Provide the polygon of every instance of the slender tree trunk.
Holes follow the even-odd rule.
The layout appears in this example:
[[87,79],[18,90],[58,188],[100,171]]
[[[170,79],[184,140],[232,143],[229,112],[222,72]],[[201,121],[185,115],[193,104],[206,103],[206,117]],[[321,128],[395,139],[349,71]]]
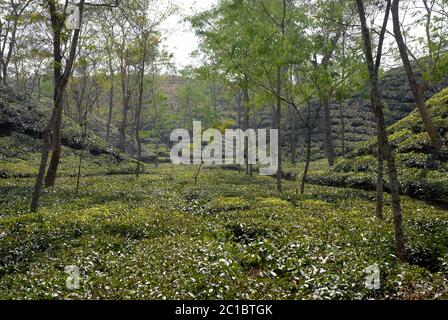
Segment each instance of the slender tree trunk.
[[4,86],[7,86],[8,79],[7,78],[7,73],[8,65],[5,63],[3,63],[2,68],[2,82]]
[[100,112],[101,105],[101,101],[99,97],[101,97],[102,91],[100,87],[98,85],[96,88],[96,95],[98,98],[96,101],[96,111],[98,115]]
[[77,175],[77,180],[75,193],[75,197],[78,197],[79,193],[80,181],[81,177],[82,163],[84,156],[84,155],[86,148],[87,127],[87,114],[86,114],[83,125],[84,125],[83,135],[82,140],[82,148],[80,152],[79,159]]
[[142,151],[141,147],[141,143],[139,133],[140,135],[140,120],[141,112],[143,101],[143,91],[146,61],[147,49],[147,39],[146,35],[143,35],[144,39],[143,44],[143,53],[142,57],[141,66],[139,94],[138,104],[136,114],[136,123],[135,127],[136,127],[135,133],[137,144],[137,161],[136,176],[138,179],[140,174],[141,160],[141,153]]
[[38,85],[37,83],[38,89],[37,102],[39,103],[41,99],[41,76],[38,76]]
[[13,51],[15,46],[17,29],[18,21],[19,17],[17,15],[14,19],[13,28],[11,34],[11,39],[9,45],[8,52],[2,64],[2,77],[3,85],[7,86],[8,82],[8,67],[11,60]]
[[400,199],[399,190],[399,184],[397,168],[396,167],[394,154],[392,149],[387,139],[386,130],[384,130],[383,133],[384,154],[385,154],[387,160],[390,183],[391,194],[392,202],[392,210],[394,222],[395,242],[397,257],[402,261],[407,261],[404,236],[402,222],[402,215]]
[[[307,131],[306,150],[306,159],[304,172],[302,177],[301,186],[301,194],[304,194],[305,190],[305,186],[307,178],[309,167],[309,166],[311,159],[311,128],[309,124],[307,126]],[[310,110],[308,110],[308,123],[310,120]]]
[[[242,126],[242,115],[243,111],[242,96],[242,91],[239,91],[236,96],[237,112],[237,119],[238,127],[241,128]],[[238,173],[241,174],[241,166],[242,165],[238,164]]]
[[49,165],[45,179],[45,187],[53,187],[56,179],[58,166],[59,166],[61,151],[61,132],[63,108],[63,103],[61,99],[57,107],[57,113],[52,133],[52,152],[50,161]]
[[128,113],[130,101],[129,84],[129,74],[125,65],[124,64],[124,57],[121,57],[121,64],[120,68],[121,72],[121,87],[123,103],[122,120],[120,126],[120,138],[119,147],[121,152],[126,153],[126,134],[128,118]]
[[365,57],[368,69],[371,88],[372,107],[377,120],[378,130],[379,136],[378,140],[381,141],[382,151],[384,156],[387,160],[390,184],[392,203],[392,209],[394,221],[395,243],[396,253],[399,260],[403,261],[407,261],[405,250],[405,243],[402,224],[402,216],[399,189],[398,175],[396,167],[394,153],[388,141],[384,118],[382,98],[382,94],[378,82],[378,73],[376,72],[378,65],[374,63],[370,33],[367,24],[364,5],[362,0],[356,0],[357,8],[361,23]]
[[341,137],[341,154],[344,159],[346,154],[345,139],[345,119],[343,110],[342,101],[339,105],[340,116],[341,126],[341,133],[340,131]]
[[[4,51],[5,47],[4,46],[7,40],[7,35],[5,35],[3,48],[2,49],[2,56],[0,57],[2,62],[2,72],[3,76],[0,76],[0,78],[6,87],[8,79],[8,66],[11,60],[16,44],[16,36],[18,27],[20,20],[28,6],[31,4],[32,0],[28,0],[24,3],[23,3],[21,8],[19,10],[19,3],[15,3],[11,0],[11,4],[13,7],[13,14],[12,12],[13,20],[13,24],[11,34],[11,39],[9,45],[8,51],[6,57],[3,56]],[[0,35],[2,32],[3,25],[0,21]],[[84,2],[83,1],[81,5],[82,7]]]
[[[321,102],[323,106],[324,110],[324,143],[326,151],[327,159],[329,166],[332,167],[334,163],[336,156],[334,148],[334,144],[332,132],[331,111],[329,103],[331,93],[329,92],[328,88],[320,88],[320,94]],[[328,68],[332,57],[336,48],[338,42],[341,37],[344,33],[342,28],[337,31],[335,35],[330,41],[330,46],[326,52],[323,57],[320,65],[325,73],[329,74]],[[341,26],[342,24],[342,18],[340,18]],[[315,65],[317,66],[317,61],[315,61]]]
[[211,90],[212,104],[215,116],[217,113],[217,100],[216,85],[216,81],[214,80],[212,81]]
[[[249,93],[247,87],[245,86],[242,91],[243,91],[244,116],[244,125],[246,131],[250,128],[250,111],[249,100],[250,102]],[[245,149],[244,151],[245,155],[245,159],[246,175],[253,176],[252,164],[248,164],[248,157],[249,159],[248,150],[249,145],[248,143],[248,139],[245,139]]]
[[[381,108],[376,115],[377,133],[377,173],[376,196],[376,217],[379,219],[383,219],[384,193],[384,170],[385,148],[383,140],[387,138],[387,132],[380,120],[383,119],[384,124],[384,118]],[[377,80],[382,58],[382,54],[384,39],[389,19],[391,4],[391,0],[387,0],[386,11],[384,16],[382,28],[379,35],[379,41],[378,41],[376,58],[372,75]],[[374,113],[376,109],[373,94],[371,94],[371,103]]]
[[[377,118],[377,173],[376,196],[376,217],[379,219],[383,219],[383,213],[384,191],[384,162],[383,143],[381,135],[382,135],[382,129]],[[373,100],[372,103],[373,106]]]
[[302,177],[301,186],[301,194],[304,194],[305,190],[305,186],[308,174],[310,164],[311,160],[311,145],[312,141],[311,140],[313,131],[315,128],[316,123],[319,118],[320,112],[323,104],[319,104],[319,108],[316,111],[313,121],[311,121],[311,103],[307,100],[307,110],[306,121],[302,118],[301,118],[307,130],[305,145],[305,151],[306,155],[304,172]]
[[282,140],[283,142],[282,136],[281,115],[282,102],[281,98],[282,90],[281,91],[282,85],[282,81],[281,77],[282,73],[282,69],[280,65],[277,68],[277,79],[276,81],[277,85],[276,92],[277,96],[276,111],[275,118],[276,128],[278,131],[278,159],[277,182],[277,190],[282,193]]
[[114,71],[113,68],[110,53],[109,56],[109,60],[110,80],[111,82],[109,92],[109,106],[107,123],[106,134],[106,141],[109,142],[110,138],[110,129],[112,120],[113,112],[114,93],[115,89]]
[[[156,97],[154,85],[155,83],[155,74],[153,73],[152,81],[151,86],[151,93],[153,106],[154,112],[154,130],[157,131],[158,129],[158,115]],[[156,147],[155,154],[155,168],[157,169],[159,165],[159,147],[160,139],[158,131],[156,134],[156,144],[155,149]]]
[[288,113],[291,126],[290,147],[291,165],[295,165],[297,161],[296,154],[296,145],[297,131],[296,120],[297,120],[294,114],[294,112],[291,105],[288,105]]
[[199,166],[194,178],[194,185],[197,186],[198,176],[199,178],[200,171],[203,165],[203,162],[201,162],[201,164]]
[[123,94],[123,105],[122,116],[122,120],[120,124],[120,151],[124,153],[126,152],[126,133],[128,124],[128,115],[130,98],[128,95],[127,89],[126,88]]
[[322,99],[322,103],[324,110],[324,142],[326,151],[327,159],[329,166],[331,167],[334,165],[335,155],[334,145],[332,131],[331,112],[330,110],[329,99],[325,94]]
[[50,138],[51,130],[54,125],[57,110],[53,107],[53,111],[49,121],[43,133],[43,138],[41,158],[37,176],[33,192],[32,197],[30,208],[31,212],[37,212],[40,204],[40,198],[42,190],[44,178],[48,160],[49,153],[51,148],[51,140]]
[[126,134],[128,118],[128,112],[129,106],[128,97],[124,97],[125,100],[123,108],[122,120],[120,128],[120,151],[124,153],[126,152]]
[[37,80],[39,76],[40,70],[41,69],[40,66],[42,65],[39,65],[38,69],[35,71],[33,76],[32,81],[27,92],[28,95],[33,95],[35,90]]
[[400,53],[402,61],[413,96],[416,101],[417,107],[423,122],[425,128],[431,140],[432,144],[436,151],[438,151],[443,147],[443,142],[437,129],[433,122],[429,111],[424,100],[424,86],[417,82],[408,54],[406,45],[402,35],[399,12],[399,0],[394,0],[391,9],[393,20],[393,28],[395,37]]
[[[81,178],[82,164],[84,157],[85,152],[88,150],[87,142],[88,126],[88,116],[91,111],[96,103],[98,103],[99,99],[100,92],[96,89],[96,94],[92,101],[91,95],[93,83],[89,83],[90,87],[86,97],[85,92],[88,85],[86,76],[84,76],[82,86],[82,93],[81,97],[77,101],[77,107],[80,113],[79,118],[79,125],[82,132],[82,139],[81,150],[79,154],[78,168],[75,195],[78,198]],[[81,109],[84,107],[84,110]]]
[[[282,74],[287,70],[287,66],[282,67],[281,65],[277,66],[276,92],[277,96],[276,115],[276,127],[278,131],[278,159],[277,182],[277,188],[278,192],[283,192],[282,183],[282,148],[283,144],[282,121],[282,101],[281,97],[282,93]],[[282,4],[283,12],[282,19],[280,25],[280,31],[283,37],[285,36],[285,25],[287,10],[287,0],[282,0]]]

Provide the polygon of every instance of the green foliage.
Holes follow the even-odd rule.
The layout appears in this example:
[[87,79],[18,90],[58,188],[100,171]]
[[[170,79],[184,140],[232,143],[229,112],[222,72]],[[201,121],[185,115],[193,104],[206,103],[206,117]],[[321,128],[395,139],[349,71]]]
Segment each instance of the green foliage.
[[207,204],[207,208],[210,213],[217,213],[231,211],[240,211],[249,209],[252,206],[246,200],[236,197],[229,197],[224,198],[220,197],[220,198],[215,199],[210,202]]
[[[397,263],[393,255],[394,239],[390,214],[383,223],[374,219],[374,194],[356,190],[309,186],[309,194],[297,195],[295,182],[285,182],[285,192],[280,196],[273,187],[275,181],[268,177],[255,177],[251,181],[233,171],[203,168],[200,187],[190,187],[196,168],[163,166],[157,173],[143,175],[137,180],[132,176],[121,175],[85,178],[79,198],[73,198],[74,178],[61,178],[55,188],[44,192],[41,211],[32,215],[28,211],[28,197],[33,179],[0,179],[0,298],[69,299],[251,299],[399,299],[448,298],[447,273],[448,223],[446,212],[405,197],[403,203],[405,234],[412,265]],[[379,265],[383,284],[380,290],[372,291],[365,288],[365,268],[374,263]],[[64,269],[68,264],[80,267],[80,290],[66,290]]]

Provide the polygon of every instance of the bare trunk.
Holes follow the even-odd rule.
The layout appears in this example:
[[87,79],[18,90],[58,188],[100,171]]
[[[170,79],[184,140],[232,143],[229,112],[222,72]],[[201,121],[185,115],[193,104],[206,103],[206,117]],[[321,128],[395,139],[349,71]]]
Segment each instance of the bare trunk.
[[296,117],[294,116],[294,112],[291,105],[289,105],[288,108],[289,119],[291,124],[290,148],[291,164],[295,165],[297,161],[296,154],[296,140],[297,136]]
[[143,51],[141,64],[140,77],[139,97],[138,102],[138,106],[136,112],[136,132],[135,132],[137,143],[138,150],[137,151],[137,161],[136,176],[138,179],[140,174],[141,160],[141,154],[142,152],[140,136],[139,137],[140,129],[140,122],[141,112],[143,101],[143,92],[145,72],[146,61],[147,49],[147,37],[145,33],[143,36]]
[[[306,160],[304,172],[302,177],[301,186],[301,194],[304,194],[305,190],[305,186],[307,178],[309,167],[310,162],[311,158],[311,128],[309,124],[307,127],[307,132],[306,151]],[[308,116],[308,122],[309,120],[310,116],[309,118]],[[309,113],[311,112],[309,111],[308,111]]]
[[4,86],[7,86],[7,73],[8,65],[5,63],[3,63],[2,68],[2,82]]
[[77,176],[77,180],[75,193],[75,197],[78,197],[79,193],[80,181],[81,177],[82,163],[84,157],[84,153],[86,149],[87,128],[87,113],[86,116],[84,120],[84,127],[82,141],[82,148],[80,152],[78,167]]
[[277,86],[276,90],[277,98],[276,113],[275,120],[276,124],[276,128],[278,131],[278,159],[277,182],[277,190],[282,193],[282,138],[281,115],[281,111],[282,105],[281,94],[282,80],[281,78],[282,70],[281,66],[277,66]]
[[40,199],[43,183],[46,168],[48,159],[49,152],[51,147],[50,136],[50,130],[46,130],[44,134],[41,159],[37,176],[34,189],[32,195],[32,199],[30,208],[31,212],[35,212],[38,210],[40,203]]
[[341,153],[342,157],[345,157],[346,153],[345,140],[345,120],[344,116],[342,103],[340,103],[339,106],[340,116],[341,126],[341,130],[340,135],[341,133]]
[[304,172],[302,177],[301,186],[301,194],[304,194],[305,190],[305,186],[308,174],[310,162],[311,162],[311,137],[317,121],[319,117],[322,106],[321,103],[316,111],[313,121],[311,118],[311,103],[307,100],[307,110],[306,121],[302,118],[301,118],[304,123],[307,130],[306,140],[305,147],[305,151],[306,155]]
[[[238,127],[241,128],[242,126],[242,115],[243,107],[241,99],[242,101],[242,93],[243,92],[239,91],[236,96],[237,112],[237,119]],[[240,175],[241,171],[241,165],[238,164],[238,172]]]
[[124,153],[126,152],[126,135],[128,116],[129,102],[129,98],[126,92],[124,98],[123,96],[124,101],[123,108],[122,119],[120,127],[120,151]]
[[[153,73],[153,77],[151,87],[151,93],[153,105],[154,113],[154,129],[158,131],[158,116],[156,98],[154,86],[155,79],[155,75]],[[156,147],[155,154],[155,168],[158,168],[159,164],[159,143],[161,142],[159,138],[159,134],[156,133],[156,144],[155,149]]]
[[43,134],[43,140],[41,158],[37,176],[33,192],[32,197],[30,208],[31,212],[37,212],[40,204],[40,198],[42,190],[44,178],[48,160],[48,156],[50,151],[51,146],[50,135],[52,126],[53,127],[56,116],[56,111],[57,110],[53,109],[52,115]]
[[328,97],[325,95],[322,100],[322,102],[324,110],[324,142],[326,151],[327,159],[329,166],[331,167],[334,165],[335,155],[333,138],[332,134],[332,130],[331,115],[329,101]]
[[136,125],[136,131],[135,133],[137,145],[137,160],[136,173],[136,177],[139,178],[141,165],[141,152],[142,154],[141,142],[139,134],[140,129],[139,126],[140,118],[138,115],[138,119]]
[[37,83],[38,89],[37,102],[40,102],[41,98],[41,76],[39,76],[38,79],[38,85]]
[[377,173],[376,196],[376,217],[379,219],[383,219],[383,213],[384,191],[384,163],[383,144],[381,136],[382,132],[379,121],[377,121]]
[[13,51],[15,46],[15,41],[17,30],[17,26],[19,17],[15,17],[13,28],[11,35],[11,40],[9,44],[9,47],[7,55],[2,64],[2,79],[3,85],[7,86],[8,80],[8,67],[11,60]]
[[61,134],[62,116],[63,112],[62,107],[62,99],[56,107],[57,109],[57,113],[52,133],[52,152],[50,161],[49,165],[45,179],[45,187],[52,187],[54,186],[57,174],[57,170],[59,165],[61,153]]
[[[282,154],[283,138],[281,120],[282,122],[282,97],[281,99],[282,91],[282,74],[284,74],[287,69],[287,66],[283,66],[277,65],[276,93],[277,97],[276,114],[276,127],[278,131],[278,159],[277,182],[277,188],[278,192],[282,192]],[[282,1],[283,10],[282,21],[280,24],[280,30],[283,37],[285,36],[285,25],[287,9],[287,0]]]
[[126,153],[126,134],[128,118],[128,113],[130,101],[129,84],[129,74],[124,63],[124,57],[121,57],[121,64],[120,68],[121,74],[121,87],[123,103],[122,115],[122,119],[119,130],[120,134],[119,148],[121,152]]
[[[246,131],[250,128],[250,117],[249,100],[250,102],[249,93],[247,87],[243,87],[243,93],[244,115],[244,125]],[[249,156],[248,153],[248,139],[245,138],[245,151],[244,149],[245,157],[245,161],[246,175],[253,176],[253,173],[252,164],[249,164],[248,161]]]
[[387,138],[386,131],[385,129],[383,134],[384,144],[384,153],[387,160],[390,183],[391,194],[392,202],[392,210],[394,222],[395,242],[397,257],[402,261],[407,261],[405,249],[405,243],[402,222],[402,215],[400,199],[399,190],[399,186],[398,173],[396,167],[394,154],[392,149]]
[[109,106],[106,133],[106,141],[109,142],[110,138],[110,129],[112,120],[113,112],[114,92],[114,73],[111,61],[109,61],[110,76],[111,86],[110,84],[109,95]]
[[194,185],[197,186],[198,176],[199,178],[200,171],[203,165],[203,164],[202,162],[199,166],[194,178]]
[[217,112],[217,98],[216,87],[216,83],[214,79],[212,82],[211,91],[212,103],[215,116]]

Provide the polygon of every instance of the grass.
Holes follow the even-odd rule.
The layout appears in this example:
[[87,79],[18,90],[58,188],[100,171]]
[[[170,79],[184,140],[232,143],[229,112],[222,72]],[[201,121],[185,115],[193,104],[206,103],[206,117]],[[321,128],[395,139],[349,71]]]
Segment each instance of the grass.
[[[374,194],[365,191],[319,186],[308,186],[306,195],[297,194],[298,182],[286,181],[283,195],[275,191],[275,180],[269,177],[255,177],[251,179],[235,171],[206,168],[200,174],[198,187],[192,187],[196,168],[166,165],[138,179],[131,175],[89,176],[83,179],[80,196],[74,199],[74,178],[67,176],[60,178],[56,187],[44,192],[41,211],[34,214],[28,212],[29,196],[34,180],[30,178],[0,178],[0,299],[302,299],[399,299],[448,298],[448,216],[446,211],[407,197],[403,198],[404,225],[410,264],[399,264],[394,257],[392,220],[387,198],[386,219],[381,222],[374,219]],[[366,268],[376,263],[380,266],[382,285],[381,290],[370,290],[365,288]],[[67,275],[64,271],[69,264],[80,268],[80,289],[71,291],[66,288]]]
[[[386,194],[386,217],[384,221],[375,220],[375,194],[369,191],[375,184],[375,139],[358,146],[348,159],[339,161],[333,170],[329,170],[325,160],[311,162],[309,181],[317,185],[307,185],[304,196],[297,193],[304,164],[285,165],[283,170],[298,178],[284,181],[284,193],[276,192],[274,178],[255,176],[251,179],[238,171],[207,167],[201,170],[197,187],[193,184],[197,167],[162,165],[158,170],[144,164],[144,174],[137,180],[133,174],[136,162],[129,158],[118,159],[111,154],[87,154],[83,166],[80,195],[74,197],[75,181],[79,152],[64,147],[57,185],[43,191],[41,211],[31,214],[28,208],[39,156],[40,142],[19,132],[7,137],[0,137],[0,282],[0,299],[373,299],[448,299],[448,212],[446,206],[438,206],[404,196],[402,200],[405,237],[409,263],[398,263],[394,255],[394,239],[389,198]],[[396,150],[403,192],[414,197],[448,202],[446,176],[448,168],[444,153],[434,157],[417,117],[414,113],[390,128],[391,140]],[[446,142],[446,89],[428,102]],[[381,273],[381,287],[378,291],[365,288],[366,268],[378,263]],[[72,265],[80,269],[80,289],[67,290],[65,268]]]

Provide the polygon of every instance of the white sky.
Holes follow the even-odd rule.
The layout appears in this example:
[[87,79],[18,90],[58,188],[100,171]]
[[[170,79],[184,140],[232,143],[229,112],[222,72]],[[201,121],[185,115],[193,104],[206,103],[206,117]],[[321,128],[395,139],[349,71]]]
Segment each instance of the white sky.
[[[188,65],[198,66],[201,62],[198,58],[194,58],[190,55],[198,48],[198,39],[191,28],[188,22],[183,21],[185,18],[192,14],[206,10],[212,7],[219,0],[170,0],[178,9],[177,13],[170,17],[162,23],[161,30],[165,38],[163,44],[170,53],[174,54],[173,62],[178,70]],[[424,34],[422,27],[412,24],[412,15],[409,11],[405,19],[407,25],[412,25],[412,36],[420,36]],[[386,41],[386,47],[394,44],[394,40],[388,34]],[[382,24],[382,15],[380,15],[375,23]],[[389,20],[388,30],[392,31],[392,24]],[[412,4],[409,9],[412,11]]]
[[177,6],[179,10],[176,14],[168,18],[162,25],[162,33],[165,37],[163,44],[167,49],[170,52],[174,54],[174,62],[177,68],[180,69],[188,65],[197,65],[201,62],[191,56],[192,52],[198,49],[198,39],[192,30],[188,22],[183,22],[184,18],[195,13],[209,9],[217,0],[171,0],[171,2]]

